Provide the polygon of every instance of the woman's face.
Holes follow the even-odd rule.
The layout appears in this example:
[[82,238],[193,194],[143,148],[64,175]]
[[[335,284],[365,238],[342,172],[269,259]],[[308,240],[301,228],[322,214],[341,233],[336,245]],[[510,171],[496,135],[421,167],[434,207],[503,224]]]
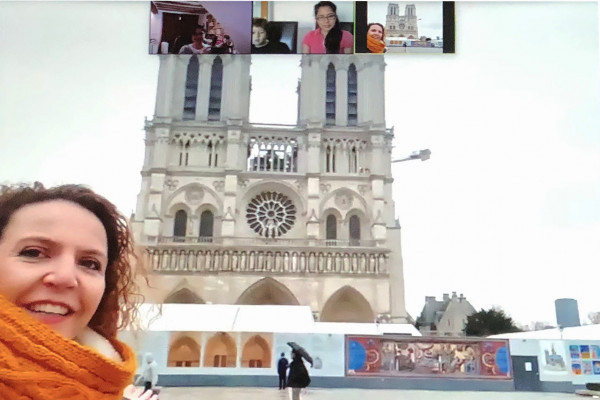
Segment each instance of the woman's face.
[[335,24],[337,18],[335,13],[330,6],[323,6],[319,7],[317,13],[315,17],[317,22],[318,27],[320,28],[322,32],[327,32],[332,29]]
[[368,35],[378,40],[382,40],[383,36],[383,29],[378,25],[372,25],[369,29],[368,31]]
[[107,238],[105,230],[101,222],[93,213],[74,203],[63,200],[54,200],[30,204],[17,210],[11,217],[0,239],[0,293],[10,301],[23,308],[38,320],[49,325],[65,337],[71,339],[79,335],[88,324],[98,307],[105,289],[105,274],[107,266]]
[[253,45],[257,46],[261,46],[265,44],[267,40],[267,34],[265,30],[261,27],[257,26],[253,26],[252,31],[252,41]]

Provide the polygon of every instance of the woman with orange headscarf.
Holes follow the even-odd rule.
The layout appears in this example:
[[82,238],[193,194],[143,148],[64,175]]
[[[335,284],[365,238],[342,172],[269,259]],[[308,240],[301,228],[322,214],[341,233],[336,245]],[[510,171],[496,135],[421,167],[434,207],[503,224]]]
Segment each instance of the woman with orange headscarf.
[[385,31],[383,25],[379,23],[370,23],[367,27],[367,48],[369,53],[385,53],[387,49],[385,43]]
[[149,390],[137,389],[130,385],[136,370],[136,358],[131,348],[117,339],[117,331],[130,323],[137,313],[136,288],[132,270],[135,254],[127,219],[105,198],[82,186],[65,185],[47,189],[37,182],[33,185],[0,187],[0,319],[0,399],[71,400],[119,400],[123,399],[154,400],[158,398]]

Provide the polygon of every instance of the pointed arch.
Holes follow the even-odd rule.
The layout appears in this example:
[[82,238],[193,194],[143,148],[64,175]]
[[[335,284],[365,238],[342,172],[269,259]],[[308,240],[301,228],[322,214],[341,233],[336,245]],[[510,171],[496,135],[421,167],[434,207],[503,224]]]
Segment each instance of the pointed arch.
[[323,307],[320,316],[320,322],[341,322],[370,323],[374,321],[374,314],[369,303],[362,294],[351,286],[344,286],[331,295]]
[[242,352],[241,366],[244,368],[271,368],[271,349],[267,341],[260,335],[254,335],[245,342]]
[[175,303],[178,304],[205,304],[205,301],[201,297],[197,295],[188,288],[182,288],[168,295],[163,302],[165,304]]
[[336,71],[333,63],[329,63],[326,73],[326,102],[325,107],[326,125],[335,125],[336,113]]
[[294,295],[286,286],[272,278],[267,277],[260,280],[249,287],[242,293],[236,302],[236,304],[245,305],[300,305],[297,299]]
[[183,336],[176,340],[169,348],[168,359],[167,365],[170,367],[200,367],[200,345],[193,339],[187,336]]
[[357,126],[357,86],[357,71],[356,67],[354,63],[351,63],[348,69],[348,82],[347,89],[348,93],[347,116],[347,120],[348,126]]
[[221,117],[222,91],[223,85],[223,63],[221,58],[218,56],[214,59],[211,71],[211,76],[209,97],[208,120],[211,121],[219,121]]
[[232,368],[236,366],[237,348],[235,342],[231,336],[224,332],[218,332],[208,339],[205,348],[205,352],[203,364],[204,367],[227,367]]
[[341,212],[342,215],[345,219],[345,214],[347,214],[355,209],[359,212],[361,216],[368,214],[370,208],[367,203],[363,195],[356,191],[345,187],[344,187],[331,191],[325,195],[323,199],[320,204],[320,212],[322,213],[326,210],[330,208],[335,209],[339,209],[335,203],[335,198],[340,195],[344,194],[350,197],[354,200],[353,204],[353,208],[349,210],[345,213]]
[[211,187],[197,182],[193,182],[177,188],[168,198],[165,204],[169,204],[166,208],[167,212],[166,216],[173,216],[176,211],[180,208],[185,209],[189,216],[193,214],[199,217],[198,210],[193,211],[188,202],[186,193],[192,193],[197,192],[204,193],[201,199],[202,206],[211,205],[216,216],[219,215],[217,211],[222,209],[223,205],[222,201],[218,193]]
[[199,67],[198,57],[194,54],[190,59],[188,63],[186,76],[185,93],[183,115],[182,120],[191,120],[195,119],[198,87]]

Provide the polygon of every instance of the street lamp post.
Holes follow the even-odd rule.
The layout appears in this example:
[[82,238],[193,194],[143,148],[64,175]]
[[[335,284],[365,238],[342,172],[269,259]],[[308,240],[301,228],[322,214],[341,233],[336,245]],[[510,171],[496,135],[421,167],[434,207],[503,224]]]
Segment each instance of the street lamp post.
[[414,151],[411,155],[407,157],[402,159],[392,160],[391,163],[395,163],[400,162],[414,160],[420,159],[421,161],[425,161],[429,159],[432,152],[428,149],[418,151]]

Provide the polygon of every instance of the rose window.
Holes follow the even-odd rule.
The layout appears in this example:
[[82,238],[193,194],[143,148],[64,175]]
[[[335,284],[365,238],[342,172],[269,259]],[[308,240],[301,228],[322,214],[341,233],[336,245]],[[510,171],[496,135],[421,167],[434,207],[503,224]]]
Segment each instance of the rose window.
[[263,192],[251,200],[248,205],[246,211],[246,216],[249,226],[257,233],[262,236],[270,238],[278,237],[288,232],[294,224],[296,216],[296,208],[292,201],[286,196],[277,192]]

